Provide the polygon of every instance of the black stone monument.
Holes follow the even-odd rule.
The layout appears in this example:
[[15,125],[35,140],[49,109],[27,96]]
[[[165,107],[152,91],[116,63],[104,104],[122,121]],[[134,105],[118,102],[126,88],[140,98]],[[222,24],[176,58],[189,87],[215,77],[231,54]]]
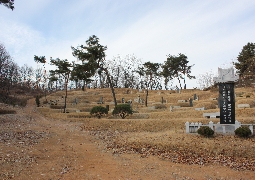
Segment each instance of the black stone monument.
[[218,72],[219,76],[214,78],[214,80],[219,86],[219,99],[220,117],[220,124],[235,124],[235,99],[234,88],[234,84],[239,78],[239,76],[234,74],[234,69],[232,68],[226,69],[218,68]]

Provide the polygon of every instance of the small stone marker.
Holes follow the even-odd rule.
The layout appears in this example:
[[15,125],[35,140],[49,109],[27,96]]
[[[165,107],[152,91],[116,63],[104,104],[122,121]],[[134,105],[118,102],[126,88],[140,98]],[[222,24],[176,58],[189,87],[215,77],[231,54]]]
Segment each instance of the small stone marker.
[[155,106],[151,106],[147,108],[149,109],[147,110],[155,110]]
[[103,97],[101,95],[99,102],[96,104],[103,104]]
[[218,98],[210,98],[210,100],[218,100]]
[[195,108],[196,111],[201,111],[205,110],[205,107],[200,107],[202,108]]
[[180,106],[170,106],[170,110],[172,113],[174,109],[178,109],[182,107]]
[[134,102],[139,103],[139,98],[134,98]]
[[78,104],[78,100],[79,99],[75,98],[74,103],[75,104],[77,105]]
[[194,94],[194,100],[197,100],[197,96],[198,95]]
[[193,102],[192,98],[189,99],[190,107],[193,107]]
[[250,108],[250,105],[248,104],[238,104],[238,108]]
[[179,100],[176,102],[180,103],[184,103],[188,101],[186,100]]
[[220,118],[220,112],[217,112],[213,113],[203,113],[203,117],[210,118]]

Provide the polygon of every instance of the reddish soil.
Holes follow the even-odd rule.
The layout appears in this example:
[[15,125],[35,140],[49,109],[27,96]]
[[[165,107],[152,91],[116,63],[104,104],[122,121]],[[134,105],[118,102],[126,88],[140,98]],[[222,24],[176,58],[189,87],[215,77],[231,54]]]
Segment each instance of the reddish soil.
[[26,108],[21,109],[17,109],[18,113],[10,115],[0,115],[0,179],[53,179],[74,179],[78,180],[83,179],[123,179],[127,180],[148,179],[163,179],[167,180],[172,179],[255,179],[255,171],[236,171],[227,167],[210,165],[206,166],[177,164],[151,156],[143,158],[138,154],[114,154],[105,151],[101,141],[92,136],[87,132],[81,130],[81,123],[75,122],[70,122],[52,119],[47,119],[40,115],[35,109],[34,100],[31,100]]

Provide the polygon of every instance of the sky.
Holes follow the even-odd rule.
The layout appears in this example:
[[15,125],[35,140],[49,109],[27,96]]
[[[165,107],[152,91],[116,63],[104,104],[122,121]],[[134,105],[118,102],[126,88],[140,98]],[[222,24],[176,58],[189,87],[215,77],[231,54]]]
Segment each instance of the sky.
[[[26,64],[30,66],[37,67],[33,59],[34,55],[45,56],[49,61],[50,57],[63,59],[67,59],[71,62],[77,59],[72,56],[71,46],[85,45],[85,41],[92,35],[96,35],[100,40],[100,44],[107,46],[106,59],[111,59],[119,55],[123,57],[127,55],[134,55],[143,62],[165,63],[168,55],[177,55],[180,53],[184,54],[188,57],[189,65],[193,65],[191,75],[198,76],[207,72],[212,71],[217,74],[218,67],[227,68],[231,67],[231,62],[236,61],[237,56],[244,46],[249,42],[255,43],[255,0],[183,0],[181,1],[173,0],[75,0],[71,1],[65,0],[15,0],[13,11],[0,4],[0,43],[4,44],[7,50],[14,60],[20,66]],[[187,80],[187,88],[199,87],[196,80]]]

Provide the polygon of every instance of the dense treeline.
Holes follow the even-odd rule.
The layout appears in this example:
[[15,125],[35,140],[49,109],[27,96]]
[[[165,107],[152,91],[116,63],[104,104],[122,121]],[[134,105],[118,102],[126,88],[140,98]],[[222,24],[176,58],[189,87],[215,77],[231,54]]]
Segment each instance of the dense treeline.
[[37,93],[42,91],[39,89],[36,91],[34,88],[35,82],[33,76],[34,78],[34,70],[32,67],[28,67],[26,64],[20,67],[14,61],[10,55],[5,48],[3,44],[0,44],[0,102],[7,103],[5,104],[19,105],[23,106],[26,105],[26,100],[28,97],[27,95],[39,94]]

